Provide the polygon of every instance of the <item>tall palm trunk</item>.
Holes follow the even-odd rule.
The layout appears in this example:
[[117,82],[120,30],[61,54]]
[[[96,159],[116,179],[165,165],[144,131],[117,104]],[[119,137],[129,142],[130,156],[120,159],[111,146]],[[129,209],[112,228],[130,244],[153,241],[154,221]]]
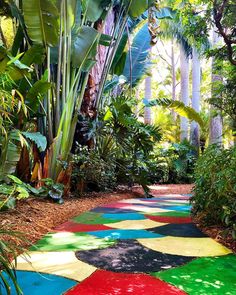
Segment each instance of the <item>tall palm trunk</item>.
[[[201,80],[201,68],[199,55],[196,49],[194,48],[193,48],[192,69],[192,108],[197,112],[201,111],[200,110],[200,104],[201,96],[200,92]],[[190,134],[190,138],[192,145],[196,147],[198,153],[199,152],[200,144],[199,124],[194,121],[191,123]]]
[[[175,62],[176,64],[175,57],[175,50],[174,52],[175,44],[174,39],[172,39],[171,42],[171,65],[172,81],[172,100],[175,101],[176,99],[176,66]],[[175,112],[173,110],[172,112],[172,116],[174,120],[176,120],[177,116]]]
[[171,63],[172,79],[172,99],[175,100],[176,100],[176,74],[175,53],[174,49],[175,47],[174,41],[172,38],[171,45]]
[[[223,122],[222,117],[219,111],[215,107],[211,105],[210,110],[211,114],[210,125],[210,129],[209,140],[210,144],[216,144],[220,146],[222,145],[222,144]],[[213,56],[212,61],[212,79],[211,77],[212,83],[212,95],[211,95],[213,98],[220,94],[218,94],[216,89],[217,87],[216,83],[222,81],[222,77],[221,76],[217,70],[217,66],[215,58]],[[221,41],[221,39],[219,35],[214,30],[213,33],[213,46],[217,46]]]
[[[145,80],[145,99],[148,101],[150,101],[152,97],[152,87],[151,89],[152,80],[151,76],[148,76]],[[149,107],[145,107],[144,112],[144,123],[147,124],[152,124],[152,115],[151,108]]]
[[[189,104],[189,60],[186,54],[182,45],[180,45],[180,62],[181,82],[181,100],[187,107]],[[188,119],[186,118],[181,117],[180,124],[180,128],[181,132],[180,139],[182,141],[186,139],[188,140]]]

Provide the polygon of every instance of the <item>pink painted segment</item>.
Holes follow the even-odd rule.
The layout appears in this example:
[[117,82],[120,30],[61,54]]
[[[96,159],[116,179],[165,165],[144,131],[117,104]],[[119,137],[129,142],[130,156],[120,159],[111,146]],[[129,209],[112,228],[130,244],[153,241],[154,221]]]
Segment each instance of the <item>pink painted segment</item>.
[[70,221],[67,222],[55,228],[54,231],[59,232],[86,232],[91,231],[108,230],[113,228],[100,224],[94,224],[96,225],[90,224],[81,224]]
[[166,216],[159,216],[145,215],[145,217],[151,220],[162,223],[169,223],[180,224],[191,223],[192,221],[193,220],[189,217],[182,217]]
[[117,209],[121,208],[128,207],[126,206],[130,204],[129,203],[125,203],[119,202],[121,203],[111,203],[103,205],[102,206],[102,207],[107,208],[119,208]]
[[108,271],[102,270],[96,270],[92,275],[76,286],[64,294],[67,295],[118,295],[128,295],[132,294],[145,295],[186,295],[186,293],[167,283],[151,276],[144,274],[136,274],[116,273]]

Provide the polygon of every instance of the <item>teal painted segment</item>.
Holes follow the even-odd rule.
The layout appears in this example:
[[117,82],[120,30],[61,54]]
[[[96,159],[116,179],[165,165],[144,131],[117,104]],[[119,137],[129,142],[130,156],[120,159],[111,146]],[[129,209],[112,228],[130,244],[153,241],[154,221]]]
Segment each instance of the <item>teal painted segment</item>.
[[[121,220],[142,220],[146,219],[144,215],[140,213],[109,213],[111,214],[107,213],[109,214],[103,214],[102,217],[103,217],[110,220],[110,219]],[[111,226],[112,228],[112,225]]]
[[102,238],[115,240],[122,239],[134,239],[153,238],[160,238],[164,236],[159,234],[154,233],[144,230],[133,230],[119,229],[115,229],[113,230],[106,230],[89,232],[87,233],[97,237]]
[[[63,294],[64,292],[78,284],[78,282],[70,279],[55,275],[40,273],[28,271],[17,271],[16,273],[19,284],[24,295],[43,295],[41,294],[50,295]],[[17,295],[17,293],[15,292],[13,284],[9,281],[11,288],[11,295]],[[0,295],[7,295],[7,293],[1,288],[2,286],[0,285]],[[5,275],[6,279],[9,276]]]
[[118,219],[114,219],[104,218],[102,213],[86,212],[72,219],[74,222],[84,224],[106,224],[119,222],[122,220]]
[[161,272],[151,273],[156,277],[161,279],[185,291],[190,295],[236,295],[236,255],[230,253],[230,255],[208,258],[200,258],[193,261],[183,266],[179,267],[169,270]]
[[74,233],[62,232],[60,233],[50,233],[46,235],[34,245],[29,249],[32,251],[69,251],[84,250],[101,249],[106,248],[112,245],[114,245],[115,241],[108,239],[100,239],[85,233]]

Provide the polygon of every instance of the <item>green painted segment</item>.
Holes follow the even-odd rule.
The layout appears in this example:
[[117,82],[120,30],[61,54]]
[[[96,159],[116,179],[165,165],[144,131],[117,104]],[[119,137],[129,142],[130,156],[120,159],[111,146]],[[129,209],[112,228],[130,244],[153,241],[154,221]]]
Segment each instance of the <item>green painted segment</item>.
[[29,249],[32,251],[71,251],[99,249],[103,249],[112,246],[117,242],[114,240],[97,238],[91,235],[84,233],[73,233],[63,232],[61,233],[50,233],[45,236]]
[[73,217],[73,221],[78,223],[85,224],[104,224],[120,222],[122,220],[115,219],[117,220],[113,219],[104,218],[102,213],[86,212],[74,218]]
[[208,258],[200,258],[193,261],[183,266],[172,269],[165,271],[160,272],[152,273],[152,275],[178,287],[178,288],[183,290],[190,295],[205,295],[209,294],[216,295],[232,295],[236,294],[236,255],[230,253],[230,255]]
[[190,212],[188,211],[168,211],[166,212],[152,213],[148,213],[148,215],[159,216],[169,216],[173,217],[171,216],[176,217],[188,217],[190,216]]

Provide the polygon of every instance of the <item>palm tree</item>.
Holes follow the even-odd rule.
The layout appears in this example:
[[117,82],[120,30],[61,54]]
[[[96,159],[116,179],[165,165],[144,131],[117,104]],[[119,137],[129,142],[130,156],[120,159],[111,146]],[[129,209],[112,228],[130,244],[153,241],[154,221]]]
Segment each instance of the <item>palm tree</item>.
[[[150,101],[152,97],[152,78],[151,76],[147,76],[145,79],[145,99],[148,101]],[[152,123],[152,112],[150,107],[145,107],[144,110],[144,123],[147,124],[151,125]]]
[[[201,99],[200,95],[201,75],[201,68],[199,54],[196,49],[197,48],[193,48],[192,57],[192,108],[197,112],[201,111],[200,110],[200,99]],[[192,144],[192,145],[196,147],[197,151],[199,151],[200,143],[199,125],[194,120],[191,124],[190,133],[190,140]]]
[[[181,83],[181,100],[187,107],[189,104],[189,59],[184,49],[182,44],[180,44],[180,63]],[[188,139],[188,119],[184,117],[181,117],[180,125],[181,131],[180,140],[182,141],[186,139]]]
[[[210,121],[210,126],[209,143],[212,144],[222,145],[222,140],[223,126],[222,117],[219,111],[212,104],[210,107],[211,118]],[[214,56],[212,59],[212,79],[211,77],[212,83],[212,96],[213,98],[219,95],[217,92],[217,83],[221,82],[222,78],[217,70],[217,62]],[[214,47],[218,45],[221,41],[221,38],[215,30],[213,30],[213,45]]]

